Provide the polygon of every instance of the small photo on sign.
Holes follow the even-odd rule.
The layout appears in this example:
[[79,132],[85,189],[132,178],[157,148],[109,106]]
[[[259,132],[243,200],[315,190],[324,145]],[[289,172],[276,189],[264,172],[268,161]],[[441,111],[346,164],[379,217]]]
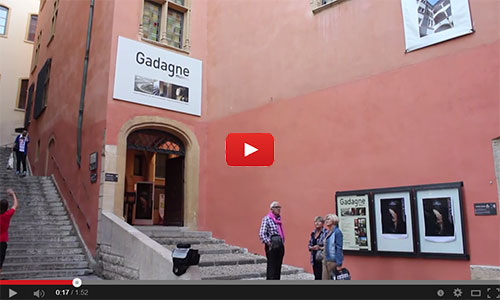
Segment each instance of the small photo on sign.
[[151,95],[159,95],[160,87],[160,82],[157,80],[152,79],[137,75],[135,76],[134,87],[134,91],[143,93]]
[[393,199],[381,199],[380,203],[382,222],[382,234],[407,234],[406,218],[404,206],[404,198],[397,198]]
[[428,198],[423,200],[424,217],[425,225],[425,236],[440,236],[451,237],[455,235],[454,228],[454,223],[452,210],[451,199],[449,198]]
[[453,28],[454,26],[451,3],[451,0],[417,0],[418,20],[419,29],[420,37],[422,37],[436,33]]

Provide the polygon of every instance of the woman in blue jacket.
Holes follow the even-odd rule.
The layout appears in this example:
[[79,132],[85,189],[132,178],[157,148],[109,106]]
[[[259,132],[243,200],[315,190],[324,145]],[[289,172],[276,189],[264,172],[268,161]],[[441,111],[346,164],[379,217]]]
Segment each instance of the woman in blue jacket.
[[342,269],[343,257],[343,235],[341,231],[338,227],[339,219],[337,215],[333,214],[328,214],[325,218],[325,226],[328,232],[326,236],[324,251],[325,257],[323,261],[323,269],[322,280],[331,280],[332,278],[331,274],[335,269],[339,271]]

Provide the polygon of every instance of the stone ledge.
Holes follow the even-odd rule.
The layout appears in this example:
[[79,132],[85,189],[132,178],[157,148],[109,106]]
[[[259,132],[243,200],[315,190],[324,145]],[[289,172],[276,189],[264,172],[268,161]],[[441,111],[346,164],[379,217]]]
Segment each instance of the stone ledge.
[[470,266],[471,274],[471,280],[500,280],[500,266],[490,266],[476,265],[472,265]]

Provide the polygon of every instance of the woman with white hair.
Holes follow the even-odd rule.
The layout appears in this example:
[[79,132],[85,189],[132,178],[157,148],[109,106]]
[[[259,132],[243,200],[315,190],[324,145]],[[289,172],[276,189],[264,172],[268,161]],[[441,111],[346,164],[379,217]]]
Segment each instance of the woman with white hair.
[[266,280],[280,280],[281,270],[284,254],[284,233],[280,214],[281,208],[279,202],[275,201],[270,204],[270,211],[262,220],[259,235],[260,239],[264,245],[267,261]]
[[334,270],[340,271],[342,269],[343,257],[343,235],[338,227],[339,219],[337,215],[333,214],[328,214],[325,218],[325,226],[328,232],[327,233],[325,241],[322,280],[328,280],[332,279],[332,275],[331,275]]

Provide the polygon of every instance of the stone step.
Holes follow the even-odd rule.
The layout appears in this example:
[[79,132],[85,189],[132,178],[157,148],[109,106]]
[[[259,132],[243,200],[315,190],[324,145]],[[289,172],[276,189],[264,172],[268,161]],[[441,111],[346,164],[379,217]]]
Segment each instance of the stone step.
[[49,232],[66,231],[70,231],[74,228],[70,225],[48,225],[32,224],[28,225],[25,223],[23,224],[17,223],[15,224],[11,224],[10,228],[9,229],[9,235],[13,235],[26,232]]
[[45,237],[52,237],[56,236],[63,237],[67,237],[73,235],[73,234],[72,230],[54,229],[56,230],[45,230],[42,228],[38,228],[40,229],[32,230],[21,230],[17,229],[11,231],[9,228],[9,238],[13,240],[14,240],[15,237],[21,237],[29,239],[33,239],[33,240],[37,238],[41,239],[45,239]]
[[[220,254],[243,253],[247,253],[246,249],[221,243],[216,243],[218,244],[200,244],[192,245],[193,250],[194,249],[198,249],[200,254]],[[164,247],[172,251],[172,250],[176,248],[176,244],[162,244]]]
[[[202,280],[236,280],[265,277],[267,265],[264,263],[260,264],[248,264],[242,265],[222,266],[218,266],[200,267],[200,271]],[[302,269],[286,265],[282,265],[281,275],[287,275],[296,274],[304,271]]]
[[156,238],[209,238],[213,237],[211,232],[203,231],[170,231],[172,232],[164,231],[154,231],[150,232],[140,230],[151,238],[155,239]]
[[75,262],[86,262],[85,255],[81,254],[77,255],[65,255],[61,254],[49,255],[39,255],[21,256],[17,256],[11,255],[7,250],[6,262],[13,263],[44,263]]
[[34,236],[10,236],[9,234],[9,241],[16,242],[28,242],[30,243],[39,241],[56,243],[65,242],[76,242],[78,237],[74,236],[57,236],[59,235],[52,236],[48,235],[44,235],[40,237]]
[[9,240],[8,245],[8,249],[54,249],[75,248],[80,247],[79,242],[73,241],[62,241],[56,242],[48,240],[41,240],[39,239],[35,241],[19,241]]
[[14,263],[10,263],[6,257],[6,259],[2,269],[2,274],[5,270],[5,272],[30,271],[38,270],[36,271],[47,270],[55,270],[76,269],[85,269],[89,267],[88,263],[87,261],[79,262],[46,262]]
[[18,248],[12,248],[10,242],[9,243],[8,248],[6,252],[8,257],[13,256],[24,256],[47,255],[66,255],[70,256],[75,255],[83,255],[84,253],[82,249],[78,247],[70,248],[65,248],[61,247],[57,248],[28,248],[24,247]]
[[24,216],[18,216],[14,215],[11,220],[11,227],[13,225],[12,224],[25,223],[39,222],[41,224],[57,224],[60,222],[64,222],[69,221],[69,220],[68,216],[37,216],[36,218]]
[[47,278],[71,278],[90,275],[93,274],[93,270],[86,268],[88,269],[76,269],[54,270],[47,270],[25,271],[6,272],[3,269],[0,275],[0,279],[4,280],[9,279],[24,279]]
[[203,244],[215,244],[224,243],[224,241],[219,239],[211,238],[200,238],[192,237],[182,238],[161,237],[157,238],[152,239],[163,245],[167,244],[176,245],[179,243],[188,243],[192,245],[192,248],[195,248],[194,245]]
[[62,226],[71,225],[71,223],[68,219],[64,221],[41,220],[36,221],[32,220],[31,219],[32,222],[27,221],[25,222],[19,221],[12,217],[10,225],[11,223],[10,228],[13,228],[19,226],[32,226],[36,227],[43,226],[56,226],[54,227]]
[[264,257],[248,253],[242,253],[240,254],[201,254],[199,266],[201,267],[210,266],[237,265],[254,264],[259,264],[266,263],[266,258]]
[[66,211],[65,210],[47,211],[34,211],[28,210],[30,211],[22,211],[16,212],[16,214],[14,215],[21,217],[27,217],[31,215],[44,216],[51,216],[49,217],[58,216],[64,216],[66,215]]

